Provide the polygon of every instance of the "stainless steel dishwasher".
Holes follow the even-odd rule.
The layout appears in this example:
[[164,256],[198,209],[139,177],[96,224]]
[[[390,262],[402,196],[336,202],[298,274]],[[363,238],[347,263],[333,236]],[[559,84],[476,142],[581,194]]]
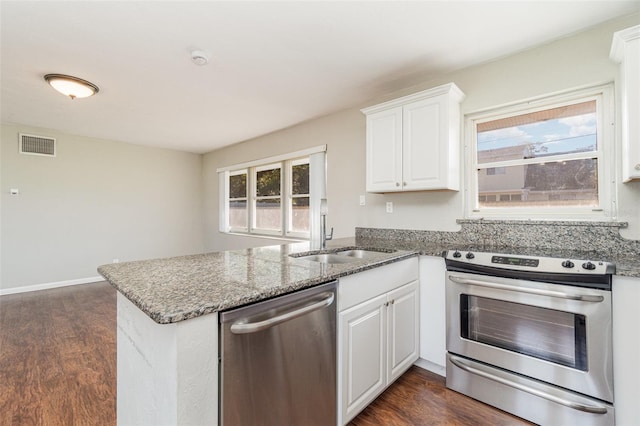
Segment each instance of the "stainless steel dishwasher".
[[333,425],[337,424],[336,371],[336,280],[325,284],[226,312],[220,313],[220,424],[225,426],[282,425]]

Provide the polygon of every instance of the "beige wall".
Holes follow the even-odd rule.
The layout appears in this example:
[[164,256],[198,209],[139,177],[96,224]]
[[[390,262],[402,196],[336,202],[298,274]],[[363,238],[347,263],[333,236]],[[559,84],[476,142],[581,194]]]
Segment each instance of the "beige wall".
[[[608,58],[613,32],[639,24],[640,15],[635,14],[531,50],[435,78],[380,99],[372,99],[369,103],[265,136],[206,154],[203,163],[206,242],[207,248],[216,250],[252,245],[263,245],[273,243],[269,240],[229,236],[218,233],[218,190],[215,168],[292,151],[320,144],[327,144],[328,177],[327,192],[329,203],[329,226],[335,226],[336,236],[352,236],[355,226],[372,227],[456,231],[456,219],[464,217],[464,188],[459,192],[425,192],[394,194],[366,194],[366,207],[359,206],[359,195],[365,194],[365,117],[359,112],[360,108],[453,81],[466,93],[461,112],[466,114],[529,98],[577,87],[615,81],[619,68]],[[617,183],[619,221],[629,221],[629,228],[622,231],[626,238],[640,239],[640,181],[627,184]],[[394,213],[385,213],[386,201],[394,202]],[[614,150],[619,153],[619,137]],[[619,157],[615,159],[618,169],[621,161]]]
[[364,188],[365,181],[364,168],[364,145],[356,143],[364,133],[364,122],[359,111],[351,110],[338,114],[334,114],[254,140],[238,144],[205,155],[203,163],[204,197],[206,240],[207,249],[218,250],[273,244],[275,240],[263,238],[255,238],[225,235],[218,232],[219,221],[218,206],[218,185],[217,168],[327,144],[327,168],[328,227],[333,226],[336,237],[353,235],[354,229],[365,208],[358,206],[357,200],[352,200],[352,194],[359,193],[359,188]]
[[[467,94],[462,109],[465,114],[532,97],[576,87],[616,80],[618,68],[608,57],[613,32],[639,23],[640,15],[635,14],[535,49],[429,80],[362,105],[210,153],[204,156],[68,135],[64,133],[15,125],[2,125],[0,157],[1,215],[0,290],[97,276],[96,267],[118,257],[121,261],[272,244],[272,239],[231,236],[218,233],[218,191],[216,168],[327,144],[329,225],[335,227],[335,237],[353,236],[355,226],[457,231],[456,219],[464,217],[464,192],[441,191],[393,194],[365,194],[365,120],[359,109],[386,100],[453,81]],[[614,185],[618,196],[618,219],[630,223],[623,236],[640,240],[640,182],[618,183]],[[58,138],[58,156],[53,159],[18,154],[17,135],[20,131]],[[387,200],[395,204],[391,215],[384,211]],[[20,188],[20,196],[9,196],[9,188]],[[359,206],[359,195],[365,195],[367,205]],[[615,151],[621,152],[617,141]],[[619,168],[621,159],[615,158]]]
[[[202,227],[202,155],[144,147],[112,141],[74,136],[54,131],[13,125],[3,125],[1,136],[1,183],[2,277],[0,290],[80,279],[99,276],[95,268],[116,258],[122,261],[195,253],[203,250]],[[18,132],[57,137],[57,156],[53,158],[18,154]],[[18,188],[21,195],[9,196],[9,188]]]

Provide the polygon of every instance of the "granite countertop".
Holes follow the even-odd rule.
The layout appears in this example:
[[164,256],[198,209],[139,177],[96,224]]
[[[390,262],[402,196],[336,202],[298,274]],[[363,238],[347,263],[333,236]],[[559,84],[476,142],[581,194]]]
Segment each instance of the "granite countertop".
[[[309,251],[309,242],[202,254],[102,265],[97,270],[121,293],[156,322],[162,324],[172,323],[252,303],[333,280],[341,277],[415,256],[416,250],[402,250],[382,248],[392,252],[378,252],[364,259],[354,258],[350,263],[326,264],[292,257],[291,254],[303,254]],[[330,241],[326,252],[334,251],[338,248],[356,248],[354,237]],[[358,248],[375,248],[359,244]]]
[[[103,265],[97,269],[114,287],[157,323],[163,324],[172,323],[252,303],[312,286],[418,255],[441,256],[444,251],[451,249],[494,252],[515,255],[546,256],[562,258],[609,261],[616,265],[616,276],[640,277],[640,241],[620,241],[616,229],[609,224],[594,227],[591,223],[588,234],[596,235],[592,240],[603,242],[600,246],[578,239],[586,233],[575,234],[573,225],[567,232],[565,223],[555,226],[546,222],[543,229],[551,235],[558,244],[544,246],[523,236],[522,230],[512,231],[500,229],[500,241],[507,241],[512,245],[498,245],[492,235],[496,223],[485,224],[477,222],[463,222],[461,232],[406,231],[356,228],[356,237],[337,239],[328,242],[327,252],[358,247],[384,250],[364,259],[353,259],[351,263],[327,264],[292,257],[310,251],[310,244],[306,242],[230,251]],[[526,235],[531,234],[534,224],[526,223]],[[523,241],[529,244],[521,247],[515,243]],[[512,227],[518,222],[509,222],[507,226]],[[589,252],[581,249],[589,246]]]

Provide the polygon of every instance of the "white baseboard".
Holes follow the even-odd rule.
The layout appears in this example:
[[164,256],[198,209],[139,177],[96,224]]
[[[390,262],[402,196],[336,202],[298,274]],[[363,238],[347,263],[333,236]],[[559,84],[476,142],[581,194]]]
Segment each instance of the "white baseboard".
[[422,358],[418,358],[418,360],[413,364],[424,369],[430,371],[443,377],[446,377],[446,368],[435,363],[426,360]]
[[83,278],[71,280],[62,281],[47,283],[1,289],[0,290],[0,296],[5,295],[27,292],[51,289],[61,287],[68,286],[91,283],[97,282],[106,280],[101,276],[95,276],[93,277]]

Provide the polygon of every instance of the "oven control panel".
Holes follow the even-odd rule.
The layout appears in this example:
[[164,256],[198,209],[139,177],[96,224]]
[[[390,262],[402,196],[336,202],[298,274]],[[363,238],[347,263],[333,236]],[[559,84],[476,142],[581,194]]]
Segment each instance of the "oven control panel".
[[527,256],[496,253],[456,250],[450,250],[446,252],[445,258],[450,261],[459,262],[470,266],[474,265],[506,269],[546,273],[561,273],[599,275],[610,274],[615,273],[615,265],[605,261],[544,257]]
[[539,263],[539,259],[533,258],[524,258],[520,257],[504,256],[495,255],[491,257],[491,263],[495,263],[499,264],[508,265],[524,266],[533,267],[538,267]]

